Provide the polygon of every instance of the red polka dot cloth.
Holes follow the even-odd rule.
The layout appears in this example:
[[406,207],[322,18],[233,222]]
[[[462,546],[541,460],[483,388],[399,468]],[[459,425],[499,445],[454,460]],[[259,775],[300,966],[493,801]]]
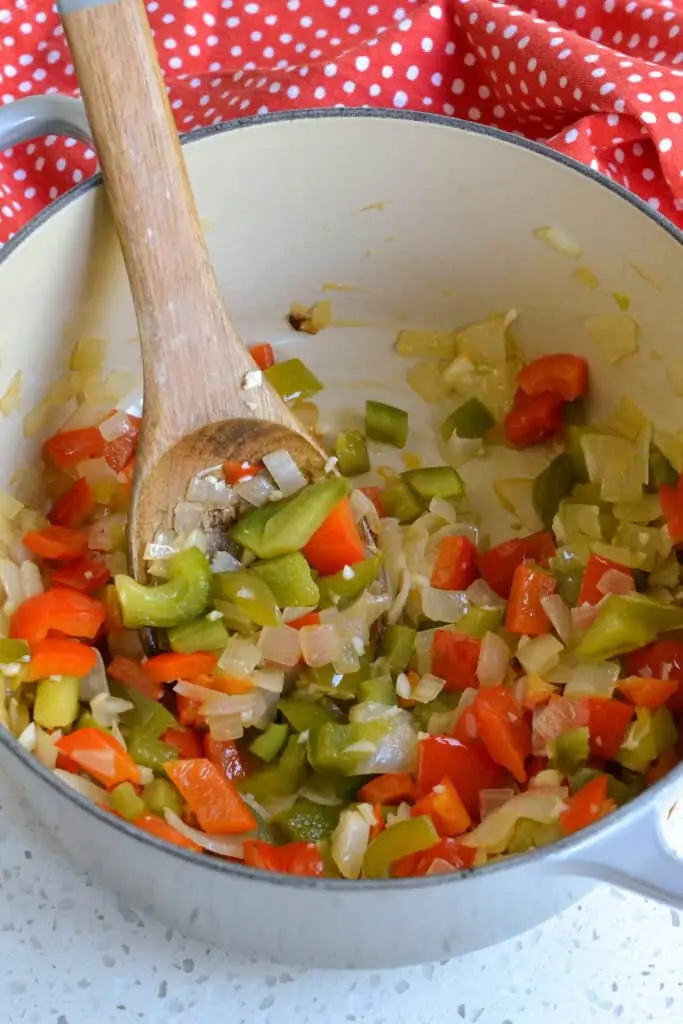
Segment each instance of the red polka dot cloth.
[[[683,227],[683,0],[518,0],[517,4],[482,0],[162,0],[146,0],[179,131],[193,130],[230,118],[301,107],[374,106],[407,109],[463,118],[544,140],[634,191],[662,214]],[[46,0],[6,0],[0,7],[0,96],[2,104],[40,93],[78,94],[73,65],[54,4]],[[0,155],[0,244],[42,207],[96,170],[94,152],[72,140],[49,137]]]

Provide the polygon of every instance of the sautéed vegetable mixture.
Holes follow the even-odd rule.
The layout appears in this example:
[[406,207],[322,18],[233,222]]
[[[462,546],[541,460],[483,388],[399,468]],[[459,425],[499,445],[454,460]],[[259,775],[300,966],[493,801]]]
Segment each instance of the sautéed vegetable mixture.
[[[375,401],[366,402],[364,430],[346,429],[336,437],[325,477],[307,481],[286,451],[271,452],[259,465],[227,462],[196,477],[174,513],[173,529],[158,534],[145,553],[150,585],[135,582],[126,571],[126,510],[140,420],[121,410],[88,411],[87,403],[44,446],[44,480],[50,496],[46,517],[5,494],[0,503],[5,601],[0,643],[0,722],[59,779],[112,814],[167,842],[265,870],[349,879],[418,876],[462,870],[545,845],[594,823],[662,777],[679,761],[679,724],[683,706],[683,594],[677,545],[683,545],[683,446],[653,427],[627,398],[609,422],[593,422],[586,415],[590,368],[582,357],[559,353],[523,363],[508,340],[508,321],[498,316],[455,333],[404,331],[395,343],[398,354],[418,360],[407,373],[411,386],[431,402],[434,390],[453,407],[440,429],[445,462],[393,472],[374,457],[383,446],[406,447],[411,428],[406,411]],[[548,463],[534,480],[494,480],[490,486],[521,528],[505,542],[491,547],[458,470],[493,447],[543,448]],[[319,380],[298,358],[276,362],[269,344],[251,349],[264,376],[315,430]],[[137,630],[152,628],[156,652],[145,658]]]

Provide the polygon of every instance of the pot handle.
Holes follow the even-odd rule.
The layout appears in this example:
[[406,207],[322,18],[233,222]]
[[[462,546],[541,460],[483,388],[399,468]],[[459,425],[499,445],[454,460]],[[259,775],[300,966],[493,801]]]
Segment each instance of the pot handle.
[[552,873],[576,875],[594,879],[683,910],[683,861],[669,844],[664,831],[665,822],[675,814],[680,820],[683,808],[680,780],[675,780],[673,784],[663,785],[661,793],[654,792],[644,794],[633,804],[608,818],[598,830],[595,838],[591,838],[589,829],[578,850],[574,848],[556,859],[550,855],[546,863]]
[[0,151],[21,143],[52,134],[72,137],[92,145],[92,138],[84,107],[80,100],[63,95],[51,94],[22,99],[0,107]]

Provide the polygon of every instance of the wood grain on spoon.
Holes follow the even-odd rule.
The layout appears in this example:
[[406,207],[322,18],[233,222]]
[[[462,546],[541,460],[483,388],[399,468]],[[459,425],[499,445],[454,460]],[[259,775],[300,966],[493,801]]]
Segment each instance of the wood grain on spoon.
[[273,450],[286,448],[306,475],[319,476],[326,456],[267,382],[245,391],[245,374],[256,369],[227,314],[209,258],[142,0],[60,0],[60,11],[89,118],[132,291],[142,351],[144,396],[144,414],[132,496],[130,530],[132,567],[138,578],[144,578],[143,551],[158,529],[171,526],[174,511],[193,475],[227,459],[257,461]]

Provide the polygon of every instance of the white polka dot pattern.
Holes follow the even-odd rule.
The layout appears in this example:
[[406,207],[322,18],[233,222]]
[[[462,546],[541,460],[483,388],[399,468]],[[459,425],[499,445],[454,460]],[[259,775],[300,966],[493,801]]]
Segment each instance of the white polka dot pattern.
[[[188,131],[229,119],[298,107],[377,106],[455,116],[544,140],[637,193],[654,208],[683,227],[683,8],[676,0],[585,0],[516,0],[515,5],[487,0],[376,0],[146,0],[179,131]],[[79,94],[64,35],[51,0],[10,0],[0,8],[0,102],[8,103],[28,95],[59,92]],[[0,244],[46,204],[93,173],[96,161],[92,151],[73,141],[50,137],[0,154]]]

